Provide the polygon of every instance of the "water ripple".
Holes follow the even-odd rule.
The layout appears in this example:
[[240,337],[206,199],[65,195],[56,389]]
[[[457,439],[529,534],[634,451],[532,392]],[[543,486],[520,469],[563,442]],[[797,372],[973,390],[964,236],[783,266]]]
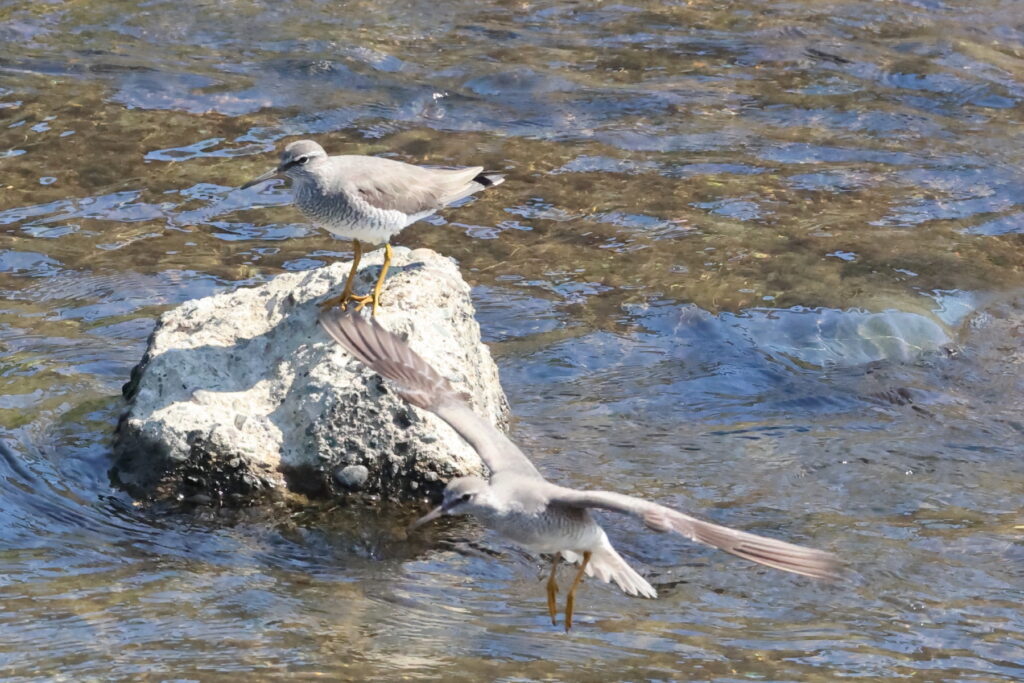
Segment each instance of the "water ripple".
[[[1024,257],[1019,247],[1024,160],[1018,113],[1024,94],[1023,30],[1015,3],[900,2],[475,3],[396,2],[191,4],[155,0],[134,11],[88,0],[6,8],[0,34],[0,271],[0,600],[0,626],[10,678],[210,677],[467,680],[658,680],[815,680],[845,677],[1018,680],[1022,642],[1019,523]],[[548,623],[543,591],[546,567],[470,522],[448,522],[409,536],[401,529],[417,511],[292,502],[257,510],[178,509],[129,499],[109,482],[109,435],[122,408],[120,391],[160,312],[183,301],[346,257],[348,247],[300,219],[283,184],[236,189],[277,162],[274,149],[299,136],[319,138],[332,153],[371,154],[441,166],[484,164],[509,178],[500,189],[402,233],[401,244],[434,248],[460,261],[515,411],[514,438],[557,481],[651,497],[716,521],[833,550],[848,562],[848,581],[836,586],[809,585],[604,515],[610,539],[659,588],[659,600],[637,600],[589,580],[580,592],[577,628],[568,636]]]

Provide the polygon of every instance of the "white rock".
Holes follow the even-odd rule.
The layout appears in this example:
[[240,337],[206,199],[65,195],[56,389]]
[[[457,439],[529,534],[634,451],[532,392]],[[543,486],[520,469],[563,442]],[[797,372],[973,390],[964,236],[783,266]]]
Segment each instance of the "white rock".
[[[129,405],[116,431],[114,475],[134,493],[157,497],[244,504],[273,491],[288,490],[327,496],[349,492],[355,484],[361,492],[395,498],[434,493],[451,477],[482,472],[479,457],[456,433],[432,414],[414,408],[395,395],[380,378],[353,359],[316,324],[319,300],[340,292],[351,263],[341,262],[312,271],[281,275],[266,284],[187,302],[163,315],[149,341],[148,350],[124,390]],[[508,410],[495,365],[480,337],[468,288],[453,262],[431,251],[397,248],[376,319],[387,328],[407,336],[412,347],[469,395],[475,409],[500,427],[506,424]],[[355,291],[368,292],[380,270],[381,250],[364,257]],[[352,466],[365,466],[368,475],[350,476],[334,476]]]

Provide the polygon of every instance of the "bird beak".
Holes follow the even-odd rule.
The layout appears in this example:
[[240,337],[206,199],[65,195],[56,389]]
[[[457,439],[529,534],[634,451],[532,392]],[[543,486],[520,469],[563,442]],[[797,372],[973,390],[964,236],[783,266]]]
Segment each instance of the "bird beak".
[[443,506],[439,506],[427,514],[421,517],[408,526],[408,531],[415,530],[421,526],[438,518],[445,513]]
[[247,189],[255,185],[274,178],[281,178],[281,173],[279,168],[275,168],[242,185],[239,189]]

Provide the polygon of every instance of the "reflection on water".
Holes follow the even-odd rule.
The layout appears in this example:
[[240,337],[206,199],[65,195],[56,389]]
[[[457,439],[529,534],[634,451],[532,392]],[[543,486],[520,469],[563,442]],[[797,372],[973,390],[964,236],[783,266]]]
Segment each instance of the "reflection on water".
[[[1024,673],[1020,530],[1023,283],[1024,32],[1014,3],[713,2],[539,3],[266,3],[197,5],[159,1],[142,6],[91,2],[0,5],[0,420],[8,451],[0,459],[0,671],[11,679],[105,676],[198,679],[291,673],[346,678],[560,679],[587,678],[830,680],[840,675],[919,680],[1018,680]],[[648,495],[724,523],[834,550],[850,561],[848,581],[821,587],[606,520],[617,545],[659,589],[658,601],[632,599],[592,582],[579,594],[579,628],[566,638],[546,622],[540,564],[467,522],[439,525],[408,539],[401,530],[413,510],[324,505],[232,512],[162,510],[137,505],[108,483],[108,438],[121,407],[119,393],[159,313],[181,301],[344,258],[348,246],[301,222],[284,187],[234,188],[275,160],[270,152],[295,136],[317,136],[331,152],[385,154],[421,164],[485,164],[510,176],[499,191],[402,233],[403,244],[434,248],[457,259],[469,280],[517,417],[513,435],[558,481]]]

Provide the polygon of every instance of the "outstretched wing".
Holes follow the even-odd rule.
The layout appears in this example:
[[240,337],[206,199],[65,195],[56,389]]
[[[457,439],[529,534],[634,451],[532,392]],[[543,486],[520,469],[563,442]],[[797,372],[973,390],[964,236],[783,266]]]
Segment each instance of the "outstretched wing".
[[374,321],[370,321],[358,314],[344,312],[336,308],[320,314],[319,323],[335,340],[366,365],[398,386],[400,396],[415,406],[435,413],[460,434],[478,453],[493,475],[502,471],[514,471],[518,474],[542,478],[529,459],[501,432],[476,414],[466,402],[464,396],[456,391],[447,380],[410,348],[406,342]]
[[606,491],[580,491],[550,484],[550,503],[575,507],[598,508],[631,515],[641,519],[651,529],[661,532],[673,531],[693,540],[760,564],[817,579],[833,579],[838,577],[838,561],[833,554],[703,521],[667,507],[631,496]]

